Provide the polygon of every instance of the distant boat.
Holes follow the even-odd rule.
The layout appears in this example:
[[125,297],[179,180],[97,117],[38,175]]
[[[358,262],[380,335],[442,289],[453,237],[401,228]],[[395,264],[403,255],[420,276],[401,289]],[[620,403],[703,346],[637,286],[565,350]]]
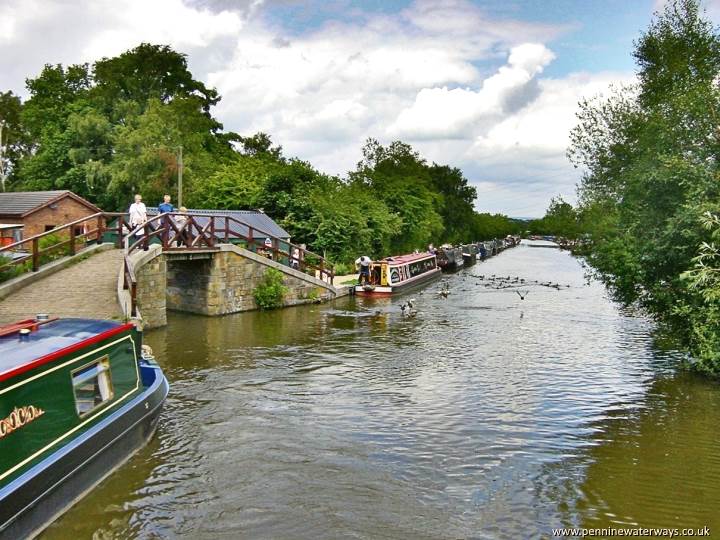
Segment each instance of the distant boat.
[[543,240],[529,239],[531,240],[525,240],[521,243],[529,247],[540,248],[558,248],[561,246],[555,242],[551,241]]
[[123,463],[148,441],[156,428],[160,411],[170,388],[160,368],[142,347],[142,337],[132,324],[90,319],[54,319],[39,317],[0,328],[0,539],[25,538],[37,534]]
[[444,246],[437,249],[437,263],[441,270],[447,272],[453,272],[460,269],[464,266],[463,249],[449,246]]
[[390,296],[418,286],[440,275],[442,271],[438,268],[436,256],[431,253],[418,253],[385,258],[371,263],[370,272],[370,284],[356,285],[355,294],[361,296]]
[[463,261],[464,266],[470,266],[476,264],[477,260],[477,256],[478,250],[476,244],[469,244],[461,246]]

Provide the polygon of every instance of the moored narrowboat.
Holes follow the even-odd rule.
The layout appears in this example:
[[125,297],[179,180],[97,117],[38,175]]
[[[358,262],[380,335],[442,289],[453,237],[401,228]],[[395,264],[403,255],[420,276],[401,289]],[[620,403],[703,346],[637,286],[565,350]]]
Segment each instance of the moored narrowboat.
[[142,347],[141,335],[132,324],[86,319],[49,319],[38,317],[0,328],[0,539],[13,539],[33,537],[117,468],[148,441],[156,428],[161,408],[168,392],[168,384],[160,368]]
[[477,245],[473,244],[462,245],[461,247],[464,266],[470,266],[476,264],[477,260]]
[[371,263],[369,283],[355,286],[355,294],[362,296],[390,296],[418,286],[440,275],[441,271],[438,267],[435,253],[418,253],[385,258]]
[[453,272],[458,270],[464,266],[464,262],[462,249],[450,246],[443,246],[437,250],[437,262],[442,271],[447,272]]

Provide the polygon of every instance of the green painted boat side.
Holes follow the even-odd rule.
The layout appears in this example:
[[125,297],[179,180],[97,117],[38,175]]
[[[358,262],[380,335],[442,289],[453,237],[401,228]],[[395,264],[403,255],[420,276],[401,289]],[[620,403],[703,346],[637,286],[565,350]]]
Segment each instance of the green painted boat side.
[[[0,438],[0,488],[6,485],[52,453],[69,443],[72,439],[90,428],[122,404],[130,400],[143,390],[138,365],[140,337],[137,331],[133,329],[110,337],[98,343],[94,343],[0,383],[0,421],[11,416],[14,410],[30,406],[42,413],[20,427]],[[109,362],[113,392],[111,399],[82,417],[77,412],[72,380],[72,372],[107,356]]]

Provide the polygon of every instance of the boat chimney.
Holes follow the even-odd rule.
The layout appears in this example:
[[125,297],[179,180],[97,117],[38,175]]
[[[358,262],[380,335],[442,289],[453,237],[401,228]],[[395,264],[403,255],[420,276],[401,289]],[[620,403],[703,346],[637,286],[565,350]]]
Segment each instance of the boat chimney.
[[26,328],[24,328],[19,331],[20,341],[25,342],[25,341],[29,341],[30,335],[30,330]]
[[39,321],[48,321],[49,319],[49,315],[45,313],[40,313],[36,315],[36,320]]

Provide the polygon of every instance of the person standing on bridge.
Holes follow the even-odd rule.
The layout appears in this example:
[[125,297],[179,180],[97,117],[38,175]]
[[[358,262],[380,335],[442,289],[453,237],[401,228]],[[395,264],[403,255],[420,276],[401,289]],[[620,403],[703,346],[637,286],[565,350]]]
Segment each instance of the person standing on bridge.
[[[136,194],[134,203],[130,205],[129,212],[129,222],[131,231],[147,222],[147,212],[145,204],[142,201],[142,197],[140,194]],[[143,230],[141,229],[136,232],[136,236],[141,237],[143,236]],[[148,251],[148,244],[146,239],[143,249]]]
[[167,213],[171,213],[175,211],[174,207],[171,203],[171,196],[168,194],[164,194],[164,201],[158,205],[158,210],[160,214]]

